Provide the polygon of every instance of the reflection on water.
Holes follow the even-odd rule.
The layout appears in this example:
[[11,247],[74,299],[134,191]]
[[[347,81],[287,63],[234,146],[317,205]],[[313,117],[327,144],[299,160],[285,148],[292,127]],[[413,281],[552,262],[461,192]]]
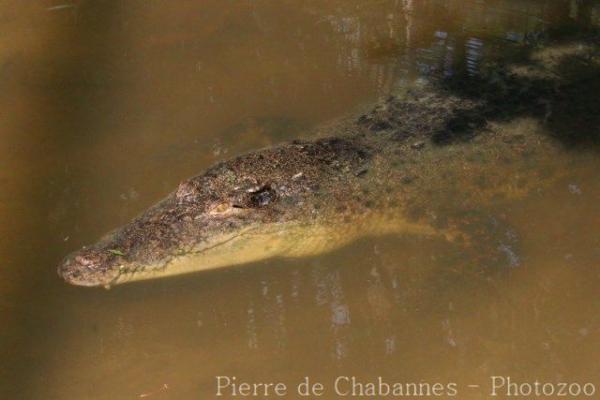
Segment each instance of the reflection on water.
[[[0,6],[2,24],[0,71],[2,115],[0,150],[0,257],[0,311],[1,331],[0,392],[3,398],[61,399],[192,398],[212,398],[215,375],[234,375],[247,381],[295,383],[306,375],[329,384],[338,375],[355,375],[365,381],[381,375],[390,381],[431,381],[486,384],[489,374],[510,375],[518,379],[591,381],[600,386],[599,298],[596,294],[600,256],[598,159],[594,149],[578,148],[564,152],[574,171],[552,187],[517,204],[495,210],[491,217],[508,221],[515,234],[501,250],[515,268],[490,270],[460,268],[465,254],[448,242],[410,236],[367,238],[334,253],[301,260],[276,260],[201,274],[123,286],[110,291],[66,287],[53,270],[63,255],[130,219],[171,190],[181,180],[222,159],[273,143],[311,135],[310,128],[367,104],[416,79],[476,79],[490,63],[518,60],[525,54],[544,64],[553,62],[552,50],[539,47],[550,37],[594,29],[600,19],[600,5],[593,1],[403,1],[169,2],[9,2]],[[567,73],[589,78],[576,89],[559,95],[577,99],[547,113],[547,129],[557,136],[597,137],[597,77],[585,74],[594,60],[572,59]],[[516,62],[512,67],[524,78],[536,70]],[[483,398],[483,391],[464,392],[464,398]]]

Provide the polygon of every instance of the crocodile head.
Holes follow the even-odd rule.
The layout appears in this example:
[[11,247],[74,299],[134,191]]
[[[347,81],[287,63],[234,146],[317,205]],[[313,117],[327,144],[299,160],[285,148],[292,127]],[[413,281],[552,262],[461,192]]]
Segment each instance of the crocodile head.
[[92,246],[86,247],[66,257],[57,270],[68,283],[85,286],[108,286],[134,280],[147,279],[250,262],[281,255],[307,253],[307,241],[315,242],[315,233],[331,222],[331,217],[342,219],[343,215],[334,199],[351,190],[356,168],[366,159],[366,153],[349,142],[337,139],[328,139],[310,143],[296,143],[248,154],[216,165],[201,175],[182,182],[176,191],[127,225],[111,233]]

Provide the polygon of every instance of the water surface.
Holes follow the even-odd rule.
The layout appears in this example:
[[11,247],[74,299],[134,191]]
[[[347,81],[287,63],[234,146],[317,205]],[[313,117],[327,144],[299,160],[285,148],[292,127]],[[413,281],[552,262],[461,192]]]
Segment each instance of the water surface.
[[[542,129],[565,140],[564,156],[575,168],[565,179],[516,204],[495,209],[491,215],[509,225],[518,245],[505,249],[504,269],[464,268],[461,249],[441,240],[412,236],[367,238],[330,254],[298,260],[275,260],[208,272],[117,287],[109,291],[69,287],[56,276],[55,268],[63,256],[129,220],[174,189],[179,182],[222,159],[287,140],[313,137],[313,127],[383,98],[416,80],[457,79],[467,85],[491,62],[509,62],[526,69],[520,61],[541,50],[556,37],[583,37],[599,25],[600,5],[595,1],[378,1],[179,2],[159,1],[101,2],[4,2],[0,7],[0,55],[0,151],[0,323],[0,397],[36,399],[197,399],[215,396],[215,375],[235,376],[246,381],[296,383],[307,375],[328,385],[341,374],[364,380],[458,382],[461,398],[487,398],[490,375],[510,375],[517,379],[600,383],[600,299],[598,293],[600,259],[599,160],[593,138],[598,132],[596,78],[582,91],[568,94],[577,100],[547,116]],[[509,113],[505,122],[527,130]],[[339,398],[329,391],[321,398]]]

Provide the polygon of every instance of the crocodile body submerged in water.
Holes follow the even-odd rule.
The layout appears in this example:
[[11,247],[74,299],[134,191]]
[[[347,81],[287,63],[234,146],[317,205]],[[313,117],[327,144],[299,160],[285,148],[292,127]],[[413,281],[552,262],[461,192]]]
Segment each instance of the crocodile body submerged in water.
[[250,262],[273,257],[298,257],[312,255],[337,248],[364,236],[406,232],[428,235],[442,235],[452,240],[460,239],[462,218],[471,210],[494,201],[520,197],[550,181],[561,168],[558,155],[561,147],[551,136],[543,134],[543,118],[548,106],[543,100],[547,93],[536,93],[525,99],[520,88],[502,94],[512,102],[512,119],[492,122],[499,108],[510,107],[505,104],[461,96],[452,91],[421,87],[403,91],[380,103],[367,113],[322,127],[313,141],[297,141],[246,154],[215,165],[202,174],[182,182],[174,192],[127,225],[109,234],[97,243],[69,255],[59,267],[59,274],[69,283],[86,286],[105,286]]

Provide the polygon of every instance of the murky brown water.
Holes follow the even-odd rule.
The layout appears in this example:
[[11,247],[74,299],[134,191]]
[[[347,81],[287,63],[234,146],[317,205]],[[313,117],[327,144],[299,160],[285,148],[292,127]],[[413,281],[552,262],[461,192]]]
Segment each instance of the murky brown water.
[[[413,79],[476,73],[483,59],[512,57],[550,32],[598,25],[600,5],[592,1],[257,1],[5,2],[0,5],[0,120],[0,324],[0,398],[29,399],[213,399],[219,374],[251,382],[286,382],[291,389],[306,376],[327,386],[323,398],[336,399],[332,383],[337,376],[355,376],[364,383],[382,377],[389,382],[457,382],[459,398],[489,398],[491,375],[509,375],[518,381],[593,382],[600,392],[600,221],[597,149],[579,146],[564,153],[579,170],[546,191],[496,212],[518,233],[518,248],[507,253],[514,266],[504,271],[456,271],[449,260],[460,258],[460,249],[438,240],[410,237],[368,238],[331,254],[300,260],[272,260],[251,265],[118,287],[110,291],[68,287],[56,276],[55,267],[66,253],[94,240],[107,231],[126,222],[173,189],[179,181],[224,158],[284,140],[311,136],[310,128],[384,96]],[[598,133],[598,125],[581,127]],[[582,93],[581,105],[590,102]]]

